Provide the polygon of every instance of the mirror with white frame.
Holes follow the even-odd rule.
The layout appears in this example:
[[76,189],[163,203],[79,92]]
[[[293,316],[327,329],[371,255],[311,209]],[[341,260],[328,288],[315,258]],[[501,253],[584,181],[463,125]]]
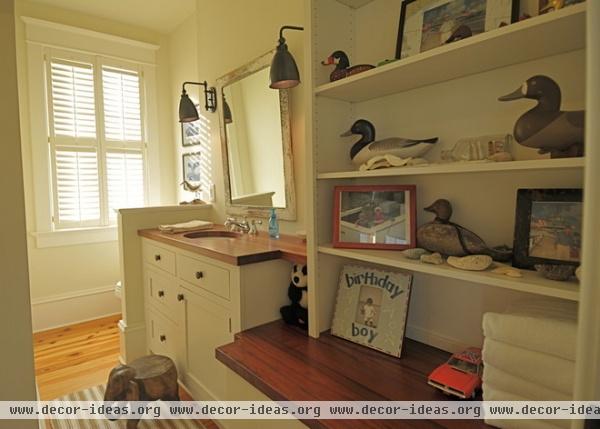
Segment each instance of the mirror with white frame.
[[289,90],[276,90],[269,88],[270,61],[273,55],[273,50],[255,60],[217,79],[218,91],[222,94],[220,106],[220,126],[222,146],[225,187],[225,203],[228,214],[245,216],[268,217],[271,208],[276,208],[278,217],[285,220],[295,220],[296,209],[289,108]]

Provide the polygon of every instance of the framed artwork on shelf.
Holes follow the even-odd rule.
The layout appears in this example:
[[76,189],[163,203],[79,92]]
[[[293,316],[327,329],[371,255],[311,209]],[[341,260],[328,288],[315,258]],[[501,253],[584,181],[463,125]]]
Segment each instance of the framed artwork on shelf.
[[193,153],[186,153],[182,155],[183,180],[192,183],[199,183],[201,180],[201,152],[195,152]]
[[519,12],[519,0],[404,0],[402,4],[396,46],[396,59],[403,59],[449,43],[488,31],[517,21]]
[[416,246],[416,187],[412,185],[375,185],[371,186],[339,186],[334,188],[333,246],[340,248],[355,248],[401,250]]
[[377,350],[393,356],[400,357],[403,343],[412,279],[412,275],[408,273],[382,270],[367,266],[347,265],[341,270],[331,333],[334,335]]
[[582,189],[518,189],[517,199],[514,240],[514,256],[513,265],[520,268],[531,268],[536,264],[575,265],[580,265],[582,214],[583,205],[582,200]]

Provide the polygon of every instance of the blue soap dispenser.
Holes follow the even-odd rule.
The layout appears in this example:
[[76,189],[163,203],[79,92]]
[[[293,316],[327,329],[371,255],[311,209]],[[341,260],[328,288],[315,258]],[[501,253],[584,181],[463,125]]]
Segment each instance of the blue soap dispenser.
[[279,226],[276,214],[275,208],[271,208],[271,211],[268,224],[269,236],[272,238],[278,239],[280,237],[279,232]]

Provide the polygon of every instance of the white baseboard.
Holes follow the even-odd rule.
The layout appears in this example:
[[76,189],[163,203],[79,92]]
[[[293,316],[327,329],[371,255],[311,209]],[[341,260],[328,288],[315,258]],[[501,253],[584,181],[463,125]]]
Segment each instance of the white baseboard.
[[119,321],[118,325],[120,333],[120,359],[121,363],[126,363],[147,354],[146,329],[145,323],[141,323],[133,325],[127,325],[124,319]]
[[455,353],[464,350],[468,345],[462,342],[458,339],[447,337],[417,326],[407,325],[405,335],[409,338],[429,345],[433,347],[453,353]]
[[33,333],[96,319],[107,316],[121,313],[121,301],[115,296],[114,285],[90,289],[38,299],[32,301],[32,315]]

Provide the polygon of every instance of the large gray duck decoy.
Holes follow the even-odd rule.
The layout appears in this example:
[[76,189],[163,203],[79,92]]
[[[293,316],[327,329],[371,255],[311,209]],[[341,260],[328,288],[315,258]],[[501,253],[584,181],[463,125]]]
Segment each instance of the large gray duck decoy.
[[396,137],[375,141],[375,128],[372,123],[364,119],[358,119],[349,130],[340,136],[360,135],[362,137],[351,147],[350,156],[353,163],[358,166],[368,161],[374,157],[388,154],[396,156],[400,158],[415,158],[420,157],[432,148],[434,144],[438,141],[437,137],[428,139],[418,140]]
[[347,54],[343,51],[338,50],[333,52],[326,60],[321,62],[324,65],[329,65],[334,64],[336,65],[335,69],[331,72],[330,77],[331,82],[362,72],[375,68],[375,66],[368,64],[362,64],[351,66]]
[[482,238],[473,232],[457,224],[450,221],[452,213],[452,207],[450,202],[445,199],[438,199],[431,205],[423,210],[436,214],[436,216],[434,220],[423,225],[417,229],[417,245],[421,248],[447,256],[464,256],[472,254],[481,254],[488,255],[497,261],[507,261],[511,259],[512,255],[512,250],[504,246],[493,248],[488,247]]
[[524,146],[539,149],[539,153],[550,153],[552,158],[583,156],[584,128],[584,111],[560,111],[561,99],[561,93],[560,88],[554,80],[544,75],[537,75],[528,79],[520,88],[509,94],[500,97],[498,101],[510,101],[524,98],[537,100],[537,105],[519,118],[514,126],[514,135],[517,142]]

